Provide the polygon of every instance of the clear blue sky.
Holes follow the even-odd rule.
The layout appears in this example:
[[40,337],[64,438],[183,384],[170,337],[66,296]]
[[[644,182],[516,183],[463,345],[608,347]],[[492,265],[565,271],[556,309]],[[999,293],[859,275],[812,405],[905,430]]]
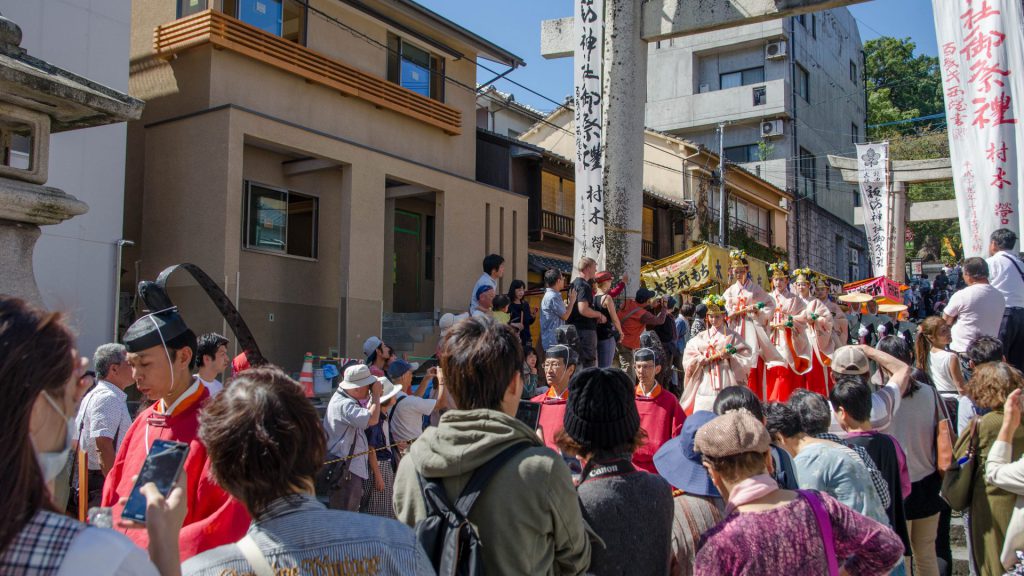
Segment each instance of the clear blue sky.
[[[539,55],[540,24],[542,20],[572,15],[573,0],[518,0],[511,2],[496,0],[417,0],[423,5],[465,27],[523,58],[528,65],[509,74],[509,78],[549,98],[560,101],[571,92],[572,78],[569,59],[546,60]],[[912,38],[917,44],[919,51],[933,56],[937,54],[931,0],[873,0],[849,8],[858,21],[862,40],[866,41],[881,35]],[[500,80],[495,84],[500,90],[513,93],[518,101],[546,111],[556,107],[553,103],[509,82]],[[487,82],[493,75],[483,69],[478,69],[478,83]],[[504,71],[503,66],[483,60],[482,65],[500,72]]]

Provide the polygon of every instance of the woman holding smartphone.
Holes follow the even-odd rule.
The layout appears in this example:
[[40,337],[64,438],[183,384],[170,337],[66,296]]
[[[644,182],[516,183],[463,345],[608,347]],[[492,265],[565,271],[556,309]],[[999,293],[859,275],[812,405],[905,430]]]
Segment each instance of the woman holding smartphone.
[[74,416],[85,389],[81,378],[86,362],[78,356],[74,337],[59,313],[44,312],[16,298],[0,297],[0,390],[6,401],[0,403],[0,441],[5,448],[0,453],[0,470],[9,481],[0,492],[0,510],[4,510],[4,521],[0,523],[0,574],[46,574],[86,576],[179,574],[179,551],[176,536],[186,512],[181,481],[165,500],[151,483],[141,489],[147,500],[147,530],[150,536],[149,556],[123,535],[111,530],[87,526],[61,514],[51,500],[52,483],[67,461],[72,447]]

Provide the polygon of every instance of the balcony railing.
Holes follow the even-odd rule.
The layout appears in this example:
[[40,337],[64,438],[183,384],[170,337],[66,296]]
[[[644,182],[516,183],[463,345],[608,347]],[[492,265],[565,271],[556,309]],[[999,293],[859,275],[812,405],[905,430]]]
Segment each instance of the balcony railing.
[[[757,242],[767,247],[771,247],[771,235],[769,230],[757,226],[741,220],[730,214],[729,219],[729,228],[733,230],[741,229],[749,236]],[[719,211],[714,209],[710,209],[708,214],[715,230],[717,230],[717,224],[719,220]]]
[[158,56],[169,56],[192,47],[207,44],[246,56],[326,87],[337,90],[343,95],[356,97],[383,108],[411,117],[441,129],[448,134],[461,134],[461,113],[458,109],[411,91],[385,79],[359,70],[296,43],[264,31],[217,11],[208,10],[158,27],[154,31],[154,48]]
[[541,227],[544,232],[563,237],[567,239],[572,239],[574,235],[574,220],[571,216],[567,216],[547,211],[541,211]]
[[641,254],[642,258],[656,259],[655,248],[655,242],[648,240],[642,240],[641,245]]

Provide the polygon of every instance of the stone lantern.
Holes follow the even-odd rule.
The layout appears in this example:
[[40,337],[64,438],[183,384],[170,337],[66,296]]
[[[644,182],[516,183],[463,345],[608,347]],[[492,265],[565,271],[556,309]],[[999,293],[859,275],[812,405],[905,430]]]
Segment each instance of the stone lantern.
[[42,225],[53,225],[87,212],[88,206],[71,195],[52,187],[44,186],[48,177],[49,138],[51,133],[134,120],[140,117],[144,103],[127,95],[79,76],[31,56],[21,47],[22,31],[16,24],[0,15],[0,294],[16,296],[40,305],[42,301],[33,271],[33,251]]

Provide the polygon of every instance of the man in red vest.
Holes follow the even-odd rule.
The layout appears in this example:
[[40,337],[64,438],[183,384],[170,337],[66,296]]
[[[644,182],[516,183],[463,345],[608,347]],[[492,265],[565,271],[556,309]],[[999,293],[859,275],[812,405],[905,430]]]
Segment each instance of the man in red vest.
[[[186,492],[188,510],[180,535],[179,544],[182,561],[212,548],[241,540],[249,527],[250,517],[243,505],[229,496],[210,477],[206,448],[198,439],[199,417],[202,405],[209,397],[209,392],[200,381],[192,376],[197,345],[196,336],[187,326],[174,307],[141,317],[126,332],[124,339],[137,387],[153,404],[141,412],[129,428],[120,447],[113,466],[104,483],[102,506],[113,508],[114,519],[119,521],[124,506],[118,500],[129,496],[134,484],[133,477],[139,473],[154,441],[158,439],[187,443],[191,447],[182,470],[187,479]],[[125,530],[126,535],[144,550],[148,545],[148,536],[145,530]]]

